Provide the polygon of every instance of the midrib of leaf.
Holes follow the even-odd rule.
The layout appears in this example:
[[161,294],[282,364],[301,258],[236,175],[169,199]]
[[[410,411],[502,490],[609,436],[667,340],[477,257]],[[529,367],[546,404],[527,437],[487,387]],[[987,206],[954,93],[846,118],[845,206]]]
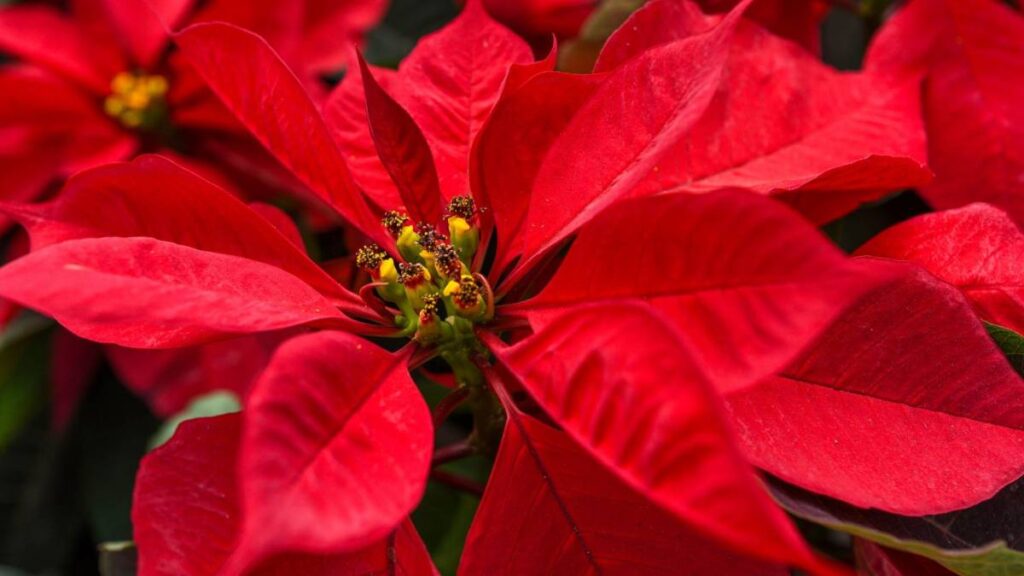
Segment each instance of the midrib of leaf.
[[583,537],[579,526],[557,488],[539,453],[528,434],[516,410],[511,409],[506,411],[509,418],[517,428],[528,451],[543,481],[547,486],[574,536],[584,553],[589,563],[594,569],[598,575],[603,574],[603,569],[598,563],[592,550]]

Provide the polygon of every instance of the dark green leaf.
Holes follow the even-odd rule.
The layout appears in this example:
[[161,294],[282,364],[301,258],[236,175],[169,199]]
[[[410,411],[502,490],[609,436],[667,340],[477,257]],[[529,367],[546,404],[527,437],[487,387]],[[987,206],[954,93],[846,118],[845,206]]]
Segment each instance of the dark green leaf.
[[135,476],[140,460],[147,450],[149,441],[160,423],[148,410],[143,403],[108,374],[100,378],[81,407],[78,431],[80,458],[80,480],[90,525],[97,542],[131,540],[130,508]]
[[149,446],[151,450],[163,444],[173,436],[178,426],[183,422],[190,419],[216,416],[229,413],[238,412],[241,408],[240,401],[234,392],[226,390],[217,390],[198,397],[192,400],[186,408],[163,423],[154,436],[150,439]]
[[48,393],[47,386],[48,342],[50,322],[38,316],[24,315],[0,334],[0,454],[32,419],[42,413]]
[[369,34],[365,55],[368,62],[381,66],[395,67],[412,49],[421,37],[440,28],[453,19],[458,12],[456,4],[451,0],[392,0],[389,10],[383,22]]
[[906,517],[875,510],[860,509],[836,500],[806,491],[774,478],[767,478],[767,484],[775,499],[788,511],[798,517],[890,547],[927,557],[963,576],[1009,576],[1024,573],[1024,478],[1004,489],[991,499],[969,509],[943,514],[918,517]]
[[[454,575],[461,557],[466,537],[480,500],[477,496],[459,491],[447,485],[432,481],[428,485],[424,498],[412,516],[413,521],[427,546],[435,563],[442,575]],[[441,468],[446,471],[480,483],[485,483],[492,463],[488,458],[475,456],[447,464]]]
[[1008,328],[988,322],[984,322],[985,327],[991,337],[1000,348],[1012,366],[1019,374],[1024,375],[1024,336]]

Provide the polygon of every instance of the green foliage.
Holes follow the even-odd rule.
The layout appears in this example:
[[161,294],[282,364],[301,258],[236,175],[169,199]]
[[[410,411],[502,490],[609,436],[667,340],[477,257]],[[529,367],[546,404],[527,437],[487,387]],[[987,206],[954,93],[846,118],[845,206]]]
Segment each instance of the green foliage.
[[47,375],[49,322],[40,317],[25,315],[0,334],[0,454],[5,449],[31,420],[42,412],[47,396]]
[[225,390],[217,390],[193,399],[185,409],[164,422],[150,440],[148,449],[152,450],[170,440],[181,423],[194,418],[210,417],[241,411],[241,405],[239,399],[233,392]]
[[138,399],[108,374],[101,377],[81,407],[79,420],[73,432],[79,453],[78,485],[82,491],[88,524],[95,540],[99,542],[122,541],[132,539],[130,512],[135,475],[140,461],[148,449],[148,440],[157,429],[159,422]]
[[1024,336],[1008,328],[988,322],[984,322],[985,327],[991,337],[1000,348],[1013,368],[1020,374],[1024,376]]
[[1024,503],[1018,494],[1024,487],[1024,481],[1019,481],[1006,488],[990,500],[968,509],[944,514],[919,517],[905,517],[874,510],[865,510],[804,490],[769,477],[768,486],[776,500],[788,511],[798,517],[835,530],[873,541],[887,547],[905,551],[932,559],[960,576],[1010,576],[1024,573],[1024,535]]

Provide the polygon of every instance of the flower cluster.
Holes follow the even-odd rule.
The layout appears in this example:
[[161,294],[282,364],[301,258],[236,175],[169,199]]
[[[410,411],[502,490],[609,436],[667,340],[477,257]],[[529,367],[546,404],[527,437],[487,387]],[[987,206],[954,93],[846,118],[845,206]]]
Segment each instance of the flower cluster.
[[[860,72],[840,72],[822,62],[818,31],[830,3],[816,0],[468,1],[449,24],[423,38],[395,69],[370,65],[353,45],[384,15],[386,2],[76,0],[63,7],[28,0],[0,9],[0,99],[0,224],[8,256],[0,270],[0,324],[9,335],[33,311],[56,321],[53,365],[77,362],[70,350],[86,346],[95,360],[53,377],[55,429],[65,429],[99,358],[160,417],[181,422],[171,439],[142,458],[135,481],[131,517],[139,574],[235,575],[250,574],[525,574],[849,574],[852,569],[808,543],[793,516],[854,535],[857,570],[870,575],[1013,573],[1024,565],[1018,486],[1024,476],[1024,276],[1018,265],[1024,242],[1024,14],[997,0],[850,1],[864,29],[876,29]],[[417,517],[439,485],[467,493],[473,520],[445,535],[461,553],[446,558],[428,527],[451,518]],[[189,409],[212,392],[227,390],[238,408],[196,419]],[[490,474],[466,472],[471,460]]]

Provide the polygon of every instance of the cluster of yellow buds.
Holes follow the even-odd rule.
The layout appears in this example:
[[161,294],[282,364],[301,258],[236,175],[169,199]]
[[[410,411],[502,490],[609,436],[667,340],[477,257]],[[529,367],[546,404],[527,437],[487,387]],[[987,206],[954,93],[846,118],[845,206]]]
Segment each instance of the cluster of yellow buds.
[[484,277],[470,271],[479,241],[478,212],[471,196],[459,196],[451,200],[448,209],[447,221],[450,238],[428,223],[415,223],[402,211],[389,211],[383,216],[382,225],[395,240],[400,257],[399,262],[375,243],[362,247],[355,256],[357,265],[368,272],[381,299],[395,306],[401,312],[394,320],[405,334],[411,335],[422,344],[435,344],[470,336],[475,323],[489,321],[493,315],[493,297]]
[[123,72],[116,75],[110,84],[111,92],[104,101],[104,110],[110,116],[116,119],[124,126],[131,129],[144,128],[154,128],[164,121],[167,113],[166,96],[168,89],[168,81],[162,76]]

